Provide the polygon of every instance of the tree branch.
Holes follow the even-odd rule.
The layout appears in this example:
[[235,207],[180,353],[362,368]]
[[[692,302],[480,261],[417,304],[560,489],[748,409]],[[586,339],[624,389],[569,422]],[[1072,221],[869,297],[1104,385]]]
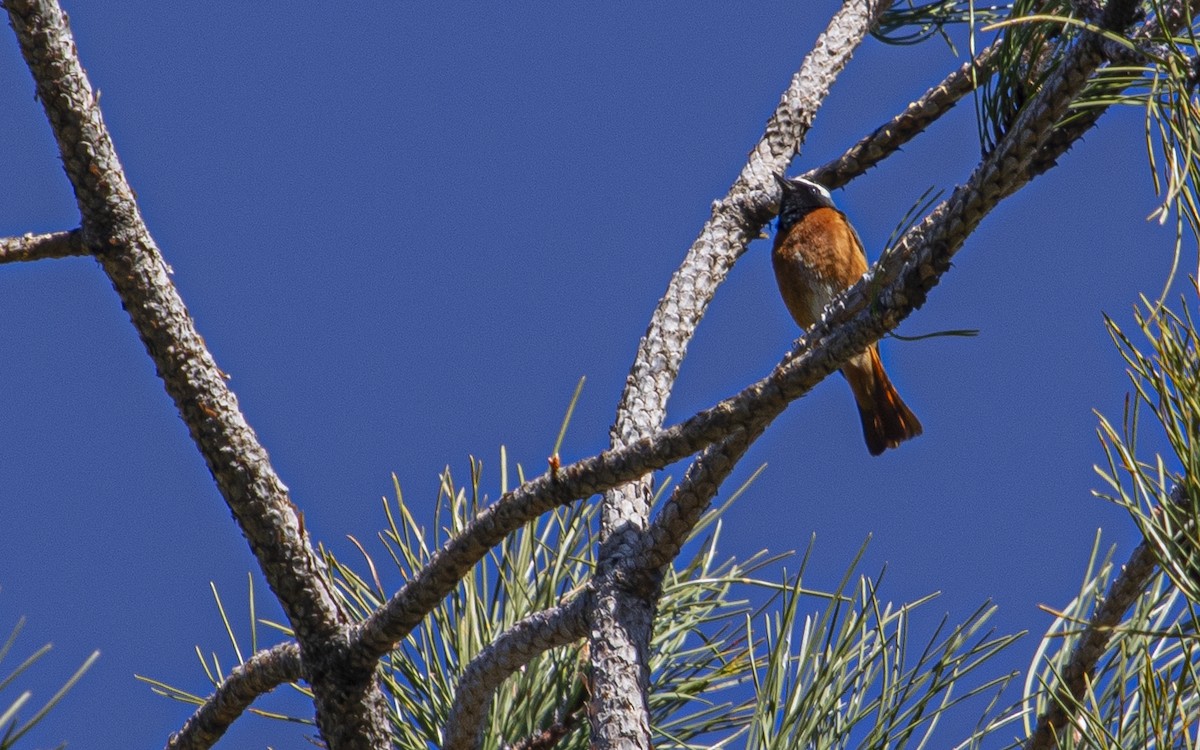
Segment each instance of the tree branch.
[[206,750],[216,743],[232,724],[258,697],[271,691],[282,684],[299,680],[301,676],[301,665],[299,648],[295,642],[287,642],[257,653],[233,670],[178,731],[168,739],[166,750]]
[[1000,45],[993,43],[910,104],[903,111],[862,139],[839,157],[807,172],[804,176],[821,184],[832,190],[843,186],[879,163],[922,132],[990,77],[994,71]]
[[100,261],[240,527],[291,624],[301,648],[306,679],[313,685],[318,723],[330,748],[383,746],[387,741],[385,704],[371,673],[345,676],[335,672],[341,653],[338,647],[348,620],[327,580],[324,566],[309,544],[296,510],[257,436],[246,421],[170,278],[164,261],[143,220],[103,119],[90,83],[79,60],[65,14],[55,0],[6,0],[4,5],[57,142],[82,217],[82,239]]
[[[1039,175],[1056,165],[1057,161],[1094,126],[1111,105],[1106,104],[1091,106],[1075,115],[1055,129],[1030,166],[1032,176]],[[1178,0],[1165,4],[1162,8],[1162,18],[1142,24],[1131,40],[1142,45],[1147,45],[1160,25],[1177,33],[1185,27],[1189,20],[1200,13],[1200,3],[1195,0]],[[1132,50],[1108,41],[1105,45],[1105,53],[1112,64],[1129,65],[1144,61],[1144,49]]]
[[[693,465],[655,523],[638,563],[652,569],[670,561],[740,454],[791,401],[801,396],[864,347],[878,340],[921,304],[971,230],[1001,200],[999,164],[1031,159],[1040,132],[1044,135],[1086,78],[1085,68],[1099,63],[1080,52],[1043,91],[1009,135],[976,169],[970,181],[903,238],[892,258],[907,257],[900,273],[887,273],[881,263],[863,280],[837,298],[823,321],[798,341],[795,349],[764,379],[686,421],[620,449],[609,450],[523,484],[482,511],[382,608],[370,616],[351,636],[354,663],[367,666],[392,649],[491,547],[512,531],[550,509],[605,490],[676,461],[721,440]],[[876,305],[867,306],[865,292],[874,287]],[[892,279],[881,289],[872,280],[878,276]]]
[[[1004,198],[1042,172],[1029,168],[1012,170],[1016,181],[997,168],[1025,163],[1070,146],[1072,142],[1053,126],[1102,60],[1098,58],[1099,36],[1085,39],[1063,65],[1063,74],[1047,82],[1039,99],[1035,99],[996,150],[977,167],[968,184],[932,212],[921,225],[909,231],[898,246],[898,256],[911,253],[907,276],[911,280],[899,287],[891,283],[871,304],[878,307],[886,295],[898,293],[894,299],[902,303],[895,311],[899,316],[889,326],[889,330],[922,303],[927,290],[921,276],[935,282],[971,230]],[[758,434],[735,433],[723,442],[707,449],[692,465],[647,534],[643,551],[627,569],[631,584],[644,589],[660,568],[674,558],[727,475]],[[885,126],[863,140],[845,156],[813,172],[833,181],[847,169],[855,169],[862,164],[850,155],[862,146],[865,153],[874,152],[868,144],[878,135],[888,142]],[[806,334],[805,341],[820,340],[822,326],[837,334],[838,317],[829,313],[824,321]],[[867,277],[873,279],[888,277],[883,260]],[[991,58],[998,45],[994,45],[980,57]],[[1133,11],[1126,9],[1125,24],[1129,24]],[[918,260],[923,254],[931,261],[927,266]],[[946,80],[966,73],[968,65]],[[1070,133],[1077,139],[1085,131],[1077,130]],[[932,93],[947,85],[944,80]],[[863,289],[861,280],[854,290]],[[1116,10],[1112,18],[1122,18]],[[885,313],[879,320],[891,317]]]
[[708,448],[692,462],[679,484],[654,520],[636,555],[631,558],[628,575],[635,590],[642,591],[658,583],[645,579],[647,573],[657,579],[662,568],[675,559],[703,514],[708,509],[723,483],[744,455],[749,446],[761,435],[763,429],[739,430],[723,441]]
[[0,238],[0,264],[5,263],[89,255],[89,251],[83,243],[81,229],[37,235],[30,233],[21,236]]
[[1061,681],[1054,691],[1048,710],[1039,717],[1035,730],[1024,745],[1025,750],[1052,750],[1058,746],[1057,734],[1067,723],[1089,685],[1097,664],[1107,649],[1115,628],[1129,608],[1144,592],[1155,570],[1157,564],[1154,552],[1149,543],[1144,540],[1134,551],[1117,578],[1111,585],[1101,604],[1097,607],[1075,647],[1069,662],[1060,675]]
[[514,672],[548,650],[569,644],[585,636],[588,632],[585,614],[589,597],[584,593],[557,607],[531,615],[510,627],[469,663],[458,683],[453,706],[445,727],[442,750],[471,750],[479,746],[484,722],[490,709],[494,691]]
[[[644,591],[653,583],[647,578],[674,559],[725,479],[761,432],[750,435],[740,431],[719,444],[711,446],[693,462],[684,478],[653,523],[627,573],[635,590]],[[862,139],[835,160],[807,172],[805,176],[833,188],[840,187],[877,164],[927,128],[991,75],[999,47],[994,43],[952,73],[889,121]]]
[[[893,258],[905,260],[897,271],[890,262],[838,298],[826,316],[764,380],[677,426],[658,431],[520,487],[480,514],[384,607],[350,634],[348,661],[332,658],[342,618],[283,487],[225,385],[167,276],[165,266],[141,218],[79,63],[62,12],[51,2],[8,0],[6,6],[53,126],[84,220],[81,232],[105,268],[272,585],[301,638],[301,649],[321,635],[322,652],[304,652],[304,671],[318,680],[347,665],[360,678],[450,590],[461,574],[507,533],[553,506],[617,486],[724,439],[736,449],[737,432],[757,436],[785,407],[920,306],[964,240],[996,203],[1028,181],[1034,152],[1045,145],[1047,132],[1102,58],[1097,47],[1085,38],[967,183],[905,237]],[[726,199],[719,203],[693,250],[707,248],[710,254],[690,253],[677,277],[692,280],[670,287],[659,310],[699,300],[698,306],[668,311],[651,322],[678,339],[661,350],[675,365],[650,363],[652,379],[666,372],[666,387],[642,414],[662,410],[689,337],[718,283],[770,215],[771,198],[762,187],[767,176],[786,167],[788,157],[774,151],[787,127],[773,119],[764,138]],[[267,683],[229,679],[220,688],[237,695],[240,683],[249,693]],[[370,705],[377,697],[363,692],[345,698]],[[792,144],[794,150],[808,127],[805,123]],[[637,431],[639,419],[624,420]],[[670,545],[678,535],[663,532]],[[681,507],[679,518],[693,512]]]

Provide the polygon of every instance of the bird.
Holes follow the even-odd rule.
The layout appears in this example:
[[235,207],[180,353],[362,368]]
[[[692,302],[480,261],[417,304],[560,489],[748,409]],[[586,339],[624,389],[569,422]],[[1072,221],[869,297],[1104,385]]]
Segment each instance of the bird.
[[[828,189],[816,182],[802,178],[787,178],[776,174],[775,178],[782,190],[777,228],[772,251],[772,264],[781,296],[792,317],[801,328],[806,330],[821,319],[823,311],[835,295],[855,284],[867,271],[866,254],[860,238],[844,213],[837,209]],[[870,455],[875,456],[923,433],[921,423],[901,398],[885,372],[876,343],[851,359],[840,369],[853,393],[860,415],[864,438]]]

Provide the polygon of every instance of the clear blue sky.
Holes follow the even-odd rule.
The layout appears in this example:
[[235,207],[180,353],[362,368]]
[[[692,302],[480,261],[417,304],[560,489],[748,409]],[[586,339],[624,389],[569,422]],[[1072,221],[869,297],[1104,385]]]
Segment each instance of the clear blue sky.
[[[562,453],[570,461],[601,450],[639,337],[672,271],[742,164],[793,72],[839,2],[673,3],[650,7],[378,3],[341,6],[119,2],[67,4],[78,43],[129,177],[187,303],[316,538],[350,559],[349,534],[372,545],[395,471],[409,502],[430,512],[443,466],[466,477],[468,454],[484,460],[486,485],[498,486],[498,450],[540,472],[577,378],[589,379]],[[998,602],[1000,631],[1033,630],[1003,666],[1022,669],[1050,619],[1036,605],[1061,606],[1076,592],[1097,526],[1128,555],[1135,533],[1123,513],[1090,496],[1101,460],[1093,408],[1119,419],[1127,381],[1102,326],[1101,310],[1125,322],[1138,292],[1156,294],[1170,265],[1170,231],[1143,221],[1153,207],[1138,112],[1115,112],[1055,169],[991,215],[902,334],[978,327],[980,337],[884,343],[884,359],[926,435],[878,459],[867,455],[848,387],[836,376],[791,407],[753,448],[731,487],[765,461],[767,472],[727,515],[723,552],[801,549],[815,533],[814,585],[833,583],[867,534],[875,534],[863,569],[889,568],[882,595],[898,602],[942,590],[923,627],[945,611],[958,621],[988,597]],[[28,617],[18,656],[49,640],[56,649],[22,684],[43,699],[95,648],[103,657],[37,734],[36,745],[156,747],[184,721],[189,709],[155,696],[132,676],[140,672],[206,693],[193,645],[230,657],[207,585],[214,580],[235,616],[244,617],[246,572],[257,568],[105,277],[91,259],[0,267],[0,498],[0,631]],[[700,326],[670,407],[671,422],[731,394],[775,365],[798,333],[778,297],[763,240],[737,266]],[[49,130],[10,31],[0,42],[0,235],[74,228],[79,218]],[[959,64],[941,41],[899,49],[868,41],[836,86],[792,173],[833,157]],[[961,183],[979,156],[970,102],[896,157],[836,194],[875,257],[901,215],[926,188]],[[225,741],[229,747],[297,744],[296,729],[249,717]],[[279,617],[259,584],[262,615]]]

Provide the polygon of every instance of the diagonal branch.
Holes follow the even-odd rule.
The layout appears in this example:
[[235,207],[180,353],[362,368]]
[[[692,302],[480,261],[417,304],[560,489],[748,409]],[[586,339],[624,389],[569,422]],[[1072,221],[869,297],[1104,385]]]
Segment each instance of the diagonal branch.
[[[637,569],[655,570],[675,557],[680,547],[730,471],[760,432],[760,428],[752,437],[738,431],[721,445],[713,446],[692,467],[665,507],[663,515],[655,521],[651,537],[641,547],[652,550],[650,559],[639,558]],[[989,49],[953,73],[890,122],[859,142],[840,158],[814,171],[823,180],[833,180],[835,174],[847,179],[865,170],[921,131],[930,121],[946,111],[964,94],[963,83],[971,78],[965,74],[971,64],[981,71],[989,66],[992,58]],[[723,465],[717,470],[712,465],[715,456],[722,456]],[[531,515],[520,515],[521,524],[539,514],[531,510]],[[768,133],[778,130],[778,125],[768,125]],[[747,174],[756,170],[744,170],[743,177],[748,181]],[[782,170],[787,166],[785,160],[777,166]],[[669,290],[675,288],[679,283],[673,283]],[[794,97],[784,96],[785,102]],[[774,120],[785,117],[780,113]],[[757,147],[756,154],[764,150]],[[477,560],[472,559],[467,568]],[[863,155],[875,155],[873,159]]]
[[843,186],[897,151],[955,106],[962,98],[973,91],[992,75],[998,58],[999,44],[993,43],[910,104],[900,113],[855,144],[841,156],[823,165],[808,171],[804,176],[817,182],[832,190]]
[[[410,586],[352,635],[357,671],[371,670],[378,655],[391,648],[410,613],[396,611],[429,597],[430,582],[476,551],[476,546],[513,516],[518,494],[528,509],[550,500],[550,507],[621,483],[692,453],[741,429],[749,433],[764,428],[783,408],[920,305],[964,239],[996,202],[1020,185],[1001,179],[998,164],[1030,164],[1029,144],[1044,140],[1047,113],[1061,115],[1071,94],[1099,61],[1081,53],[1065,73],[1046,87],[1016,128],[965,186],[906,239],[909,260],[899,273],[879,273],[887,282],[868,306],[866,281],[839,298],[826,320],[802,339],[796,351],[765,380],[682,424],[637,441],[628,449],[611,451],[525,486],[507,497],[509,504],[452,541]],[[230,457],[211,457],[205,446],[230,444],[225,429],[249,439],[256,449],[249,458],[267,458],[238,411],[232,395],[218,383],[214,402],[204,402],[215,368],[165,273],[165,266],[140,218],[74,52],[61,12],[52,5],[9,2],[7,7],[27,55],[41,89],[43,77],[57,98],[39,94],[55,127],[73,183],[85,218],[83,231],[117,288],[218,482],[234,510],[265,509],[280,513],[283,539],[271,542],[287,550],[311,553],[281,484],[266,464],[266,473],[231,479],[218,474]],[[181,357],[158,349],[176,342],[200,349],[200,373],[182,372]],[[766,199],[758,194],[748,198],[746,218],[756,216]],[[83,135],[81,155],[66,151],[75,142],[62,133]],[[243,528],[271,581],[271,571],[245,524]],[[55,48],[59,56],[46,64],[44,47]],[[162,311],[144,309],[150,302],[166,302]],[[46,18],[35,17],[35,11],[52,12],[48,31]],[[279,595],[290,615],[296,603]],[[89,181],[93,166],[106,180]],[[226,492],[226,481],[244,494]],[[491,546],[485,543],[471,565]]]
[[[1133,50],[1108,42],[1105,50],[1111,64],[1126,65],[1137,64],[1145,59],[1145,48],[1150,45],[1156,31],[1163,27],[1175,34],[1186,27],[1190,19],[1200,13],[1200,0],[1169,0],[1160,8],[1161,18],[1142,24],[1131,38],[1139,47]],[[1077,111],[1067,121],[1056,128],[1029,167],[1034,175],[1038,175],[1056,165],[1057,161],[1096,124],[1112,104],[1095,103],[1081,111]]]
[[81,217],[83,242],[93,251],[112,283],[213,476],[296,633],[304,659],[305,675],[314,688],[318,724],[331,748],[384,745],[387,736],[383,698],[369,673],[346,680],[333,676],[338,641],[348,622],[326,577],[324,566],[309,544],[298,515],[257,436],[246,421],[171,280],[165,262],[143,220],[79,57],[64,13],[55,0],[6,0],[4,4],[57,142],[64,168],[73,188]]
[[0,263],[40,260],[88,255],[89,251],[82,241],[82,234],[79,229],[37,235],[29,233],[21,236],[0,238]]
[[634,591],[645,591],[656,585],[662,568],[674,560],[724,482],[750,446],[762,434],[762,429],[755,428],[750,430],[739,430],[721,442],[711,446],[695,459],[643,538],[638,554],[631,558],[626,574]]
[[517,623],[503,633],[469,663],[458,683],[453,706],[446,723],[442,748],[446,750],[471,750],[479,746],[483,724],[489,712],[494,691],[513,673],[539,655],[551,649],[569,644],[587,635],[587,625],[585,615],[589,597],[584,593],[555,608],[533,614]]
[[1134,551],[1117,578],[1112,583],[1101,604],[1097,607],[1075,647],[1069,662],[1060,675],[1060,683],[1056,688],[1047,711],[1039,717],[1035,730],[1024,745],[1025,750],[1052,750],[1058,746],[1057,734],[1069,721],[1074,708],[1084,696],[1097,665],[1107,649],[1115,628],[1129,608],[1144,592],[1156,569],[1157,561],[1151,545],[1144,540]]
[[[952,73],[889,121],[862,139],[835,160],[807,172],[805,176],[833,189],[844,185],[898,150],[944,114],[991,75],[999,47],[993,44]],[[642,550],[631,570],[644,574],[655,571],[675,558],[694,527],[731,471],[760,433],[749,435],[739,432],[719,444],[711,446],[693,462],[684,478],[653,523],[641,546]],[[634,590],[644,590],[651,582],[639,578]]]
[[[735,433],[743,429],[749,437],[764,429],[787,405],[896,325],[922,302],[968,234],[1002,198],[999,164],[1030,160],[1037,143],[1051,127],[1098,61],[1080,51],[1041,92],[1010,134],[974,172],[970,181],[939,207],[921,225],[909,231],[900,245],[908,259],[899,273],[878,266],[871,276],[837,298],[823,321],[798,341],[795,350],[764,379],[688,420],[621,449],[610,450],[521,485],[484,510],[442,548],[416,576],[354,631],[349,644],[354,666],[369,669],[379,657],[391,650],[492,546],[509,533],[549,509],[606,490],[674,462],[719,441],[730,440],[722,449],[737,448]],[[677,545],[687,532],[670,521],[672,516],[687,519],[697,515],[693,499],[662,515],[662,529],[653,531],[655,545]],[[699,472],[708,471],[711,483],[720,482],[716,470],[693,466],[698,478],[686,484],[700,486]],[[652,551],[652,563],[671,559],[672,549]],[[874,292],[874,304],[867,306],[867,291]],[[875,278],[891,278],[881,286]]]
[[296,642],[287,642],[257,653],[229,674],[206,701],[168,741],[166,750],[207,750],[226,732],[229,727],[253,702],[259,696],[267,693],[282,684],[299,680],[301,673],[300,652]]
[[[319,561],[302,538],[295,513],[258,440],[238,410],[235,399],[196,330],[180,296],[167,276],[166,266],[143,221],[75,49],[63,12],[52,2],[9,0],[5,6],[37,85],[38,93],[54,131],[83,218],[82,235],[104,266],[221,489],[240,523],[272,586],[303,635],[336,633],[339,616],[332,596],[324,584]],[[284,576],[280,562],[294,563],[296,575]],[[298,587],[286,579],[313,579]]]

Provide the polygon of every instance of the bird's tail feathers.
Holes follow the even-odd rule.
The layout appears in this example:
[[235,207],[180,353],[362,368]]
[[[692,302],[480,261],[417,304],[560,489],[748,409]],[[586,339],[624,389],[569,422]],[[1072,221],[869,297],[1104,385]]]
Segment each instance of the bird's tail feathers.
[[890,381],[883,367],[877,347],[872,346],[864,356],[868,361],[857,367],[847,366],[844,371],[853,391],[859,408],[865,442],[871,455],[879,455],[889,448],[895,448],[902,442],[920,435],[923,431],[921,423],[904,402]]

